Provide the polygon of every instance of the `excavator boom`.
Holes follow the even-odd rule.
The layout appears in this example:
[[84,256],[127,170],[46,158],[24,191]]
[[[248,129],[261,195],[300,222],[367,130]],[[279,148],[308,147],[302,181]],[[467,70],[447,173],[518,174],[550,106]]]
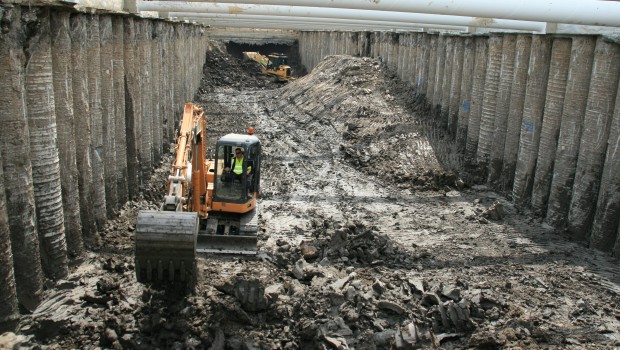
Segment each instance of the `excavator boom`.
[[177,140],[176,153],[167,182],[167,192],[159,211],[139,211],[135,236],[136,279],[141,282],[190,282],[194,279],[197,241],[201,214],[206,217],[208,208],[200,203],[200,196],[191,196],[192,193],[200,193],[201,188],[207,188],[198,178],[204,173],[205,161],[197,161],[204,158],[206,126],[203,109],[188,102],[185,106]]

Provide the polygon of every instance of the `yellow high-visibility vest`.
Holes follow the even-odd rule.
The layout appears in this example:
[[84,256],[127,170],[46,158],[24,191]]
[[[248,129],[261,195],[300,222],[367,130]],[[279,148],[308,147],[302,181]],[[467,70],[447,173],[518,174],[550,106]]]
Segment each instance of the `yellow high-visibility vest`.
[[243,163],[244,157],[241,157],[241,159],[237,159],[237,157],[233,157],[233,161],[232,159],[233,164],[232,169],[233,167],[233,172],[238,175],[242,174],[243,170]]

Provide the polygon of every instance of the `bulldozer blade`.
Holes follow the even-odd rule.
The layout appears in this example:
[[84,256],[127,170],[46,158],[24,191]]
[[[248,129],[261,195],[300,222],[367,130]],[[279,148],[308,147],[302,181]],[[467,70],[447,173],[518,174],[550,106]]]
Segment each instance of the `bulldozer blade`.
[[197,252],[202,253],[231,254],[240,254],[253,255],[257,254],[257,236],[227,235],[198,234]]
[[196,245],[199,228],[199,219],[197,213],[185,212],[159,211],[150,211],[142,210],[138,215],[135,236],[135,271],[138,282],[162,283],[173,282],[191,283],[195,280],[196,268]]

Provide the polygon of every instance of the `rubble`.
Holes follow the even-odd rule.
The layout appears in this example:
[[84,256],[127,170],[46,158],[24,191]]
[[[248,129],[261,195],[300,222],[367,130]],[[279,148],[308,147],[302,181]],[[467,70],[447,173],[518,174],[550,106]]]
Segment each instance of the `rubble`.
[[[161,288],[136,283],[133,268],[133,233],[138,209],[156,209],[164,189],[166,170],[157,170],[144,187],[141,196],[126,204],[101,234],[102,246],[88,253],[70,275],[45,292],[45,301],[33,314],[22,317],[17,335],[4,335],[0,343],[35,348],[308,349],[527,348],[550,348],[573,347],[606,349],[620,346],[620,269],[605,257],[542,227],[527,211],[516,209],[488,189],[467,185],[450,155],[452,144],[419,105],[411,102],[412,88],[396,80],[378,60],[340,56],[328,57],[309,75],[282,86],[263,85],[239,71],[215,83],[215,71],[225,75],[237,64],[220,51],[204,69],[208,74],[196,99],[207,104],[209,140],[214,140],[231,126],[255,125],[263,150],[261,182],[259,251],[256,257],[201,255],[198,262],[199,277],[195,289]],[[221,113],[235,108],[240,113]]]

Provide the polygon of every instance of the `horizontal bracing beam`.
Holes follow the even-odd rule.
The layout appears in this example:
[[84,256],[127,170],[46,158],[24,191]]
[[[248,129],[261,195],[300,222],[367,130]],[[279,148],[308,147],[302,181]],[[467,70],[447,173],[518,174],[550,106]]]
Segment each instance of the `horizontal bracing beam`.
[[379,21],[419,23],[494,28],[541,32],[545,30],[545,23],[535,22],[466,17],[397,12],[345,9],[322,8],[294,6],[257,5],[239,4],[228,4],[205,2],[158,1],[137,1],[137,7],[139,11],[180,12],[207,13],[260,15],[308,17]]
[[[293,23],[289,22],[276,23],[274,22],[256,21],[240,22],[242,21],[224,22],[218,21],[214,22],[196,21],[196,23],[207,25],[214,28],[241,28],[264,29],[275,29],[301,31],[392,31],[393,27],[379,26],[360,26],[341,24],[324,24],[308,22]],[[422,30],[425,28],[413,28],[408,31]],[[460,27],[456,27],[458,31],[463,31],[467,28],[460,29]]]
[[501,1],[493,0],[473,0],[467,1],[445,0],[422,1],[414,0],[284,0],[218,0],[219,3],[297,6],[366,10],[434,14],[457,16],[469,16],[489,20],[493,18],[558,23],[604,26],[620,27],[620,2],[616,1],[584,0],[505,0]]
[[446,30],[455,31],[467,31],[467,27],[463,26],[453,26],[430,24],[398,22],[372,21],[322,18],[273,16],[255,15],[220,14],[204,13],[175,12],[167,14],[169,17],[195,21],[204,24],[220,27],[224,27],[228,24],[236,24],[249,26],[249,23],[273,23],[275,28],[295,28],[295,24],[305,23],[303,27],[299,27],[300,30],[309,30],[314,28],[321,29],[328,29],[332,26],[348,28],[355,30],[373,30],[378,28],[387,29],[417,30],[426,29]]

